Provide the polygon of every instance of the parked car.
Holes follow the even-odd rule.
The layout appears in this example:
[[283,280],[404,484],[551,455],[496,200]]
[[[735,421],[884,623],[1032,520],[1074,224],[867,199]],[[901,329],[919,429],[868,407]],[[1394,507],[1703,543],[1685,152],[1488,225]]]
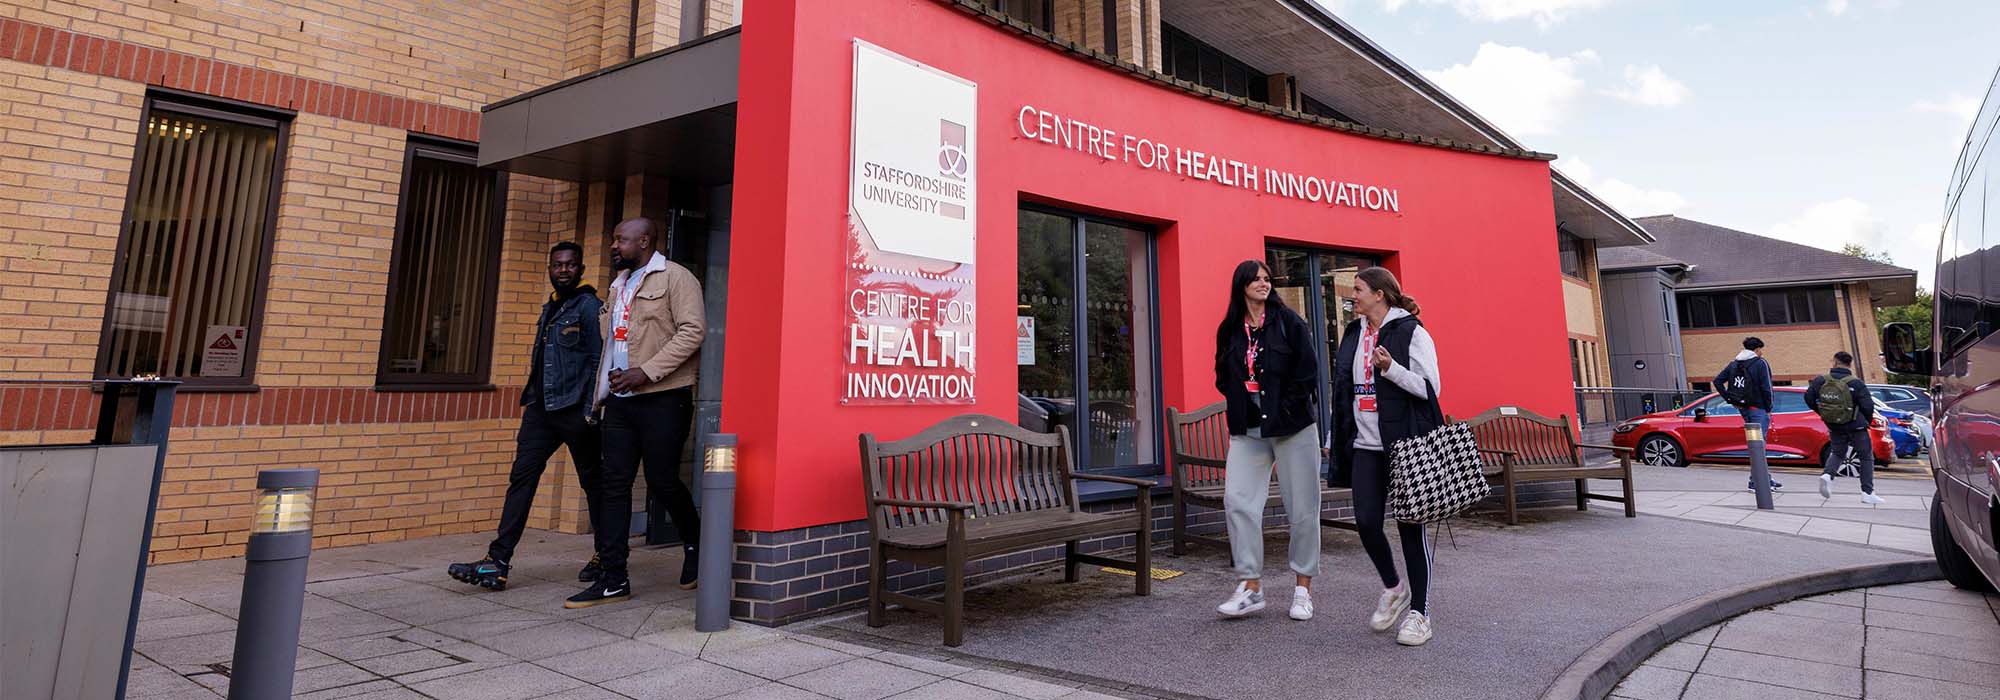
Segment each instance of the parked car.
[[1879,384],[1871,384],[1867,386],[1876,403],[1900,410],[1928,416],[1932,413],[1933,400],[1931,394],[1923,389],[1901,385]]
[[1917,457],[1926,447],[1918,431],[1918,427],[1915,422],[1917,414],[1886,407],[1878,407],[1877,412],[1885,421],[1893,443],[1896,457]]
[[[1641,461],[1652,466],[1685,466],[1692,461],[1731,463],[1748,463],[1748,451],[1741,413],[1718,395],[1712,393],[1682,408],[1649,414],[1622,423],[1613,429],[1613,445],[1633,448]],[[1766,440],[1767,460],[1773,465],[1795,464],[1821,466],[1828,460],[1830,436],[1823,421],[1806,406],[1804,388],[1774,387],[1772,425]],[[1886,421],[1879,415],[1870,429],[1877,465],[1893,463],[1895,452]],[[1851,456],[1838,472],[1844,475],[1859,475],[1859,459]]]

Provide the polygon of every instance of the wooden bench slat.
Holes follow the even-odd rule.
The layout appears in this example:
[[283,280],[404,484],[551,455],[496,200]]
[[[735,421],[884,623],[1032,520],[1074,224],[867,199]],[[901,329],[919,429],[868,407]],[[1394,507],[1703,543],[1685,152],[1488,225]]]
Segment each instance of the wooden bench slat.
[[[1575,481],[1578,510],[1587,510],[1587,500],[1610,500],[1624,503],[1627,517],[1637,517],[1630,463],[1631,450],[1613,451],[1620,458],[1617,466],[1591,466],[1583,460],[1582,449],[1600,446],[1579,444],[1568,416],[1552,419],[1518,408],[1498,407],[1464,422],[1473,432],[1478,442],[1488,478],[1502,486],[1508,524],[1518,524],[1516,489],[1520,483],[1555,481]],[[1588,492],[1586,480],[1594,478],[1623,481],[1623,497],[1601,496]]]

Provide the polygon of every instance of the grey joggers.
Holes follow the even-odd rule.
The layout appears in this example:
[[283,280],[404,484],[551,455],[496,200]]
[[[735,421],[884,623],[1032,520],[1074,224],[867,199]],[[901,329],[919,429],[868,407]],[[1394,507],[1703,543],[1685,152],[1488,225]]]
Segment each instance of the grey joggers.
[[1249,435],[1232,436],[1226,460],[1225,497],[1226,521],[1237,577],[1244,580],[1261,578],[1264,558],[1263,518],[1274,470],[1289,524],[1290,567],[1299,575],[1316,576],[1319,570],[1321,505],[1319,435],[1317,427],[1310,425],[1295,434],[1281,438],[1264,438],[1253,429]]

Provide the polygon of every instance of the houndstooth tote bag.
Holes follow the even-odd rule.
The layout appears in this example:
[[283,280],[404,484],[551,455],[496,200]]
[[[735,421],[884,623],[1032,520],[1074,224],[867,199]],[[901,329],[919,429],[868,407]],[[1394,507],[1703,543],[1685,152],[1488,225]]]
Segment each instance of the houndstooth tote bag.
[[1491,488],[1484,474],[1476,440],[1469,427],[1459,422],[1442,426],[1424,435],[1406,438],[1397,442],[1391,453],[1390,503],[1392,516],[1401,523],[1430,523],[1444,520],[1461,512],[1489,495]]

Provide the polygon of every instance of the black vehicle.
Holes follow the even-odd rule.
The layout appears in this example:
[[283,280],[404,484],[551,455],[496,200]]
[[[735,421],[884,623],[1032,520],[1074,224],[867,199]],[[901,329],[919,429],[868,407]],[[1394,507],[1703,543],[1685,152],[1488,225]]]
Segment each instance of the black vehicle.
[[2000,302],[2000,243],[2000,222],[1984,214],[1988,201],[2000,196],[2000,181],[1983,156],[1996,141],[1995,123],[2000,121],[2000,80],[1992,84],[1969,133],[1950,182],[1936,268],[1933,334],[1921,349],[1912,324],[1894,323],[1882,328],[1882,356],[1887,369],[1895,373],[1930,377],[1933,383],[1933,474],[1938,490],[1931,509],[1931,532],[1935,555],[1946,578],[1960,588],[1990,592],[2000,585],[2000,470],[2000,369]]

